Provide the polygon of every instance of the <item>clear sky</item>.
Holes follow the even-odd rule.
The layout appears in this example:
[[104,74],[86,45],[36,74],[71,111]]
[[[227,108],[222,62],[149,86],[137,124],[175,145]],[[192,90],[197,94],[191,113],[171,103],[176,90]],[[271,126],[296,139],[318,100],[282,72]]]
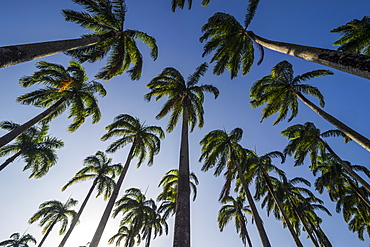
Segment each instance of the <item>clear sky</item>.
[[[141,30],[156,38],[159,49],[159,58],[152,62],[147,47],[141,46],[144,62],[142,79],[132,82],[126,74],[103,83],[108,92],[107,96],[99,100],[103,116],[99,123],[92,125],[90,119],[74,133],[66,132],[69,121],[66,113],[51,122],[50,134],[65,141],[65,147],[58,151],[59,162],[45,177],[38,179],[28,179],[29,171],[22,172],[24,161],[17,160],[0,173],[0,241],[7,239],[14,232],[28,232],[41,241],[41,228],[35,223],[30,225],[26,222],[38,209],[40,203],[50,200],[58,200],[65,202],[70,196],[82,202],[91,184],[89,181],[74,185],[61,193],[61,188],[82,166],[84,158],[106,148],[111,141],[101,142],[100,138],[105,132],[105,127],[119,114],[126,113],[139,118],[148,124],[166,127],[168,118],[158,120],[154,119],[164,102],[145,102],[143,97],[148,91],[146,84],[166,67],[175,67],[187,78],[201,63],[209,61],[211,56],[201,57],[203,46],[199,41],[202,25],[216,12],[221,11],[234,15],[240,22],[244,21],[247,5],[247,0],[211,0],[209,7],[200,7],[200,0],[193,1],[193,8],[172,13],[170,0],[127,0],[126,28]],[[190,135],[191,170],[195,172],[200,181],[197,200],[191,205],[192,246],[209,246],[216,247],[243,246],[232,223],[220,234],[217,224],[217,213],[221,205],[217,200],[224,181],[223,177],[215,178],[211,172],[205,173],[200,170],[201,165],[198,161],[200,154],[199,140],[208,132],[217,129],[231,130],[239,126],[245,131],[241,144],[246,148],[255,150],[261,155],[271,151],[282,151],[287,143],[286,139],[280,135],[280,131],[291,125],[312,122],[323,131],[334,128],[304,105],[300,105],[299,116],[289,123],[284,122],[272,127],[276,115],[260,123],[261,108],[251,109],[249,102],[249,89],[252,83],[268,74],[271,68],[284,59],[293,64],[296,75],[317,69],[328,69],[322,66],[265,49],[265,59],[261,66],[254,65],[249,75],[231,80],[228,72],[221,76],[212,75],[213,64],[200,82],[217,86],[221,95],[215,100],[210,94],[205,97],[205,125],[203,129],[196,129]],[[368,0],[347,1],[343,0],[318,0],[304,1],[290,0],[270,1],[262,0],[249,29],[263,37],[275,40],[333,49],[332,44],[340,36],[329,31],[355,18],[359,19],[369,14],[370,4]],[[38,0],[34,1],[20,0],[2,3],[0,11],[0,46],[75,38],[87,32],[76,24],[65,22],[60,10],[69,8],[79,10],[79,6],[68,0]],[[368,106],[370,105],[370,84],[368,80],[333,70],[334,75],[310,80],[310,84],[318,87],[326,98],[325,110],[365,136],[370,137]],[[179,126],[162,141],[161,153],[156,158],[153,166],[136,168],[134,160],[122,187],[121,196],[126,188],[137,187],[145,191],[148,198],[155,198],[160,191],[157,187],[162,176],[169,170],[178,167],[180,130]],[[35,60],[0,70],[0,78],[2,86],[0,101],[0,120],[10,120],[22,124],[43,110],[35,107],[21,105],[15,101],[16,97],[37,88],[21,88],[18,84],[18,78],[36,71]],[[335,247],[349,246],[368,247],[370,240],[360,241],[355,233],[349,232],[341,214],[335,213],[335,206],[325,194],[319,196],[334,216],[328,217],[318,211],[323,220],[323,229]],[[91,240],[106,204],[101,197],[91,199],[81,217],[81,222],[72,234],[66,246],[75,247],[84,245]],[[287,229],[283,229],[281,223],[271,216],[257,204],[273,247],[286,247],[295,246]],[[355,143],[343,144],[343,140],[333,138],[326,140],[343,159],[369,167],[369,153]],[[302,167],[293,167],[293,160],[289,157],[284,164],[275,163],[286,172],[288,178],[301,176],[313,182],[314,178],[308,169],[308,162]],[[103,247],[108,246],[107,240],[116,233],[119,223],[118,219],[109,221],[100,244]],[[169,235],[157,238],[152,243],[153,247],[172,246],[173,222],[172,218],[169,222]],[[112,158],[114,163],[124,163],[129,147],[107,155]],[[261,246],[255,225],[249,217],[248,229],[254,246]],[[43,245],[47,247],[57,246],[62,238],[55,229]],[[41,59],[67,66],[70,58],[62,54]],[[84,64],[91,80],[104,63]],[[313,246],[303,231],[301,238],[304,246]]]

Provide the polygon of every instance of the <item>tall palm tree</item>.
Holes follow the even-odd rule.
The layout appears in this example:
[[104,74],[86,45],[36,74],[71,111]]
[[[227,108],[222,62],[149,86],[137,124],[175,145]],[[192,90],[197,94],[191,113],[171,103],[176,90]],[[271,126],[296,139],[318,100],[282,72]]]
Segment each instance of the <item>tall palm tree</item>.
[[319,129],[311,122],[306,122],[304,125],[298,124],[291,126],[282,131],[281,134],[291,140],[290,141],[284,150],[284,153],[294,157],[296,160],[294,165],[302,165],[306,156],[310,153],[310,160],[313,167],[318,161],[318,157],[321,153],[321,156],[325,155],[327,150],[340,165],[357,181],[364,186],[364,188],[370,192],[370,185],[361,177],[354,171],[350,167],[347,162],[343,161],[322,138],[323,137],[340,136],[344,136],[342,132],[338,130],[331,130],[321,133]]
[[28,87],[35,84],[41,84],[46,86],[18,97],[17,101],[26,105],[32,104],[38,107],[48,107],[47,109],[27,122],[0,138],[0,147],[4,146],[25,131],[37,123],[44,120],[49,121],[62,113],[69,107],[69,118],[73,118],[73,122],[69,125],[68,130],[73,132],[79,128],[85,121],[87,117],[92,116],[92,123],[96,123],[100,120],[101,116],[100,110],[98,106],[98,102],[94,94],[98,93],[101,96],[105,96],[106,92],[102,84],[95,81],[88,82],[88,78],[84,69],[77,61],[71,61],[68,68],[64,68],[62,65],[41,61],[35,66],[40,70],[29,76],[25,76],[20,79],[20,84],[24,87]]
[[[4,47],[0,47],[0,68],[9,66],[62,52],[66,52],[75,57],[80,61],[88,61],[93,62],[109,55],[106,67],[97,75],[99,78],[108,80],[114,76],[120,75],[127,70],[132,79],[140,79],[142,68],[142,56],[136,44],[135,40],[139,40],[143,42],[151,48],[151,55],[153,59],[157,59],[158,51],[155,39],[144,32],[136,30],[124,30],[125,15],[126,11],[125,0],[71,0],[83,7],[85,11],[81,12],[70,10],[61,10],[64,16],[66,21],[74,22],[91,31],[92,33],[84,35],[79,39],[65,40],[22,45],[17,45]],[[131,63],[134,64],[132,68],[128,70]]]
[[29,247],[29,242],[35,244],[38,242],[36,240],[32,235],[28,234],[23,234],[22,236],[18,233],[14,233],[10,235],[10,239],[6,240],[0,242],[0,246],[11,247]]
[[317,106],[306,98],[303,93],[309,94],[319,99],[322,108],[325,104],[323,96],[317,88],[306,84],[300,84],[303,82],[310,79],[332,74],[332,72],[325,70],[314,70],[294,77],[294,72],[291,64],[286,61],[282,61],[272,68],[270,75],[264,77],[253,84],[250,91],[250,97],[253,99],[250,103],[253,109],[262,105],[266,105],[262,112],[262,120],[276,113],[280,113],[274,124],[275,124],[286,118],[291,110],[291,115],[287,122],[292,120],[298,113],[298,103],[297,98],[305,104],[322,117],[368,151],[370,151],[370,140],[346,125]]
[[[192,0],[172,0],[171,9],[174,13],[176,11],[176,7],[177,8],[183,9],[186,1],[188,2],[188,9],[190,10],[192,6]],[[208,5],[210,1],[211,0],[203,0],[201,6],[208,6]]]
[[[251,213],[248,207],[244,205],[245,198],[239,196],[236,198],[229,196],[223,202],[224,204],[219,211],[218,216],[218,225],[221,232],[230,220],[234,218],[236,230],[243,243],[245,247],[248,241],[248,247],[252,247],[252,243],[247,230],[247,219],[244,213]],[[232,204],[225,204],[230,203]]]
[[142,233],[141,241],[145,239],[146,243],[145,246],[149,247],[152,236],[154,232],[153,239],[158,235],[162,235],[164,230],[167,235],[168,231],[168,227],[165,219],[161,217],[157,211],[157,207],[153,199],[147,199],[140,189],[135,188],[131,188],[126,190],[126,194],[120,199],[116,203],[116,207],[113,213],[113,217],[116,217],[119,213],[123,213],[123,217],[121,221],[121,225],[129,225],[134,235]]
[[231,78],[236,77],[239,71],[242,70],[242,75],[246,75],[249,71],[254,61],[254,57],[253,40],[258,45],[281,53],[290,55],[333,68],[355,75],[365,78],[370,79],[370,62],[368,56],[361,54],[356,54],[327,49],[313,47],[287,43],[269,40],[261,37],[248,30],[250,22],[254,15],[259,1],[250,1],[254,3],[254,8],[249,8],[245,18],[244,25],[237,21],[232,15],[220,12],[215,13],[202,28],[203,34],[200,39],[201,42],[208,40],[204,47],[203,56],[215,51],[211,60],[211,62],[217,61],[214,70],[215,75],[223,73],[226,69],[230,70]]
[[39,210],[27,221],[31,224],[38,220],[40,220],[39,226],[45,226],[42,232],[44,236],[37,247],[41,247],[44,242],[55,225],[59,222],[61,223],[61,227],[58,234],[62,235],[66,231],[68,224],[68,218],[71,217],[72,219],[76,216],[76,212],[70,208],[76,205],[79,201],[72,199],[74,198],[69,198],[66,203],[63,204],[62,202],[55,200],[47,201],[39,205]]
[[121,164],[112,164],[112,159],[107,157],[103,151],[97,151],[95,155],[89,156],[84,159],[84,167],[79,171],[75,175],[67,184],[63,186],[62,191],[66,189],[70,186],[74,184],[88,180],[93,180],[92,186],[90,188],[76,216],[72,222],[67,232],[64,236],[58,247],[63,247],[66,243],[69,237],[78,221],[91,195],[96,188],[97,192],[96,198],[102,194],[103,194],[104,200],[107,200],[110,196],[115,186],[114,179],[116,175],[120,174],[122,168]]
[[272,171],[276,173],[281,177],[285,177],[285,173],[277,167],[272,163],[272,158],[280,158],[282,164],[285,160],[285,157],[283,153],[276,151],[270,152],[259,157],[256,152],[249,150],[245,149],[246,154],[246,158],[243,163],[243,167],[245,164],[246,176],[250,178],[255,178],[256,195],[255,198],[259,200],[261,193],[261,187],[267,186],[268,192],[273,199],[276,205],[283,217],[284,221],[288,228],[293,239],[297,246],[303,246],[288,217],[282,203],[276,194],[273,187],[269,173]]
[[186,247],[190,247],[190,191],[189,176],[190,172],[189,163],[189,153],[188,134],[190,125],[190,133],[197,124],[200,129],[204,126],[204,121],[203,117],[204,113],[203,105],[204,99],[204,92],[210,92],[217,98],[219,92],[217,88],[211,85],[206,84],[198,86],[196,85],[199,81],[200,77],[204,75],[208,67],[205,62],[196,69],[196,71],[185,80],[177,69],[170,67],[166,68],[146,85],[151,91],[144,96],[149,101],[153,96],[156,101],[160,99],[164,96],[168,96],[168,100],[164,105],[156,118],[160,119],[167,115],[171,110],[172,112],[167,127],[167,132],[171,132],[175,127],[181,115],[182,117],[182,124],[178,180],[178,190],[177,192],[174,237],[174,247],[182,246]]
[[132,159],[137,156],[138,158],[137,168],[144,162],[147,154],[149,156],[148,165],[152,165],[153,163],[154,155],[158,154],[160,149],[160,139],[164,139],[164,132],[161,127],[155,126],[148,126],[140,122],[140,120],[127,114],[121,114],[114,118],[114,122],[105,128],[109,131],[100,138],[104,141],[116,136],[121,137],[108,146],[107,152],[111,153],[114,152],[132,142],[132,144],[122,171],[118,179],[115,187],[110,198],[91,242],[89,247],[97,247],[99,243],[104,230],[117,198],[122,184]]
[[361,20],[355,19],[351,21],[330,31],[334,33],[338,33],[342,35],[338,40],[332,44],[336,46],[340,46],[337,50],[355,53],[361,53],[366,55],[370,55],[370,16],[364,16]]
[[215,168],[214,176],[219,176],[226,167],[226,182],[222,193],[221,200],[227,198],[230,188],[234,173],[237,173],[240,180],[254,219],[259,233],[262,244],[263,247],[271,246],[263,225],[262,219],[260,217],[249,188],[249,184],[244,177],[244,172],[242,169],[240,161],[245,152],[238,142],[241,140],[243,132],[241,128],[235,128],[229,134],[224,130],[215,130],[210,132],[199,142],[202,147],[202,153],[199,161],[205,161],[202,167],[202,171],[207,171],[212,168]]
[[[47,134],[50,127],[46,124],[40,124],[42,125],[32,127],[15,138],[14,142],[0,148],[0,158],[12,154],[13,155],[0,165],[0,172],[18,157],[23,158],[26,164],[23,170],[32,169],[31,175],[28,178],[36,177],[34,178],[39,178],[46,174],[52,166],[56,164],[58,158],[55,150],[64,146],[64,142]],[[2,121],[0,124],[0,128],[11,131],[19,127],[19,124],[8,121]]]

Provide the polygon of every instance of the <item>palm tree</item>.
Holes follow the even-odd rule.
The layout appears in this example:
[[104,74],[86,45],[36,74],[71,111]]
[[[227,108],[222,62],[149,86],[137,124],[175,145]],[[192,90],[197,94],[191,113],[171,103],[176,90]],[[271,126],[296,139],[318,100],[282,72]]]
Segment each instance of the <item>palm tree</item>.
[[139,233],[135,234],[132,228],[130,228],[125,225],[121,225],[119,228],[118,232],[109,239],[108,242],[109,244],[113,244],[115,240],[116,242],[116,247],[122,246],[121,245],[121,241],[125,239],[126,239],[124,246],[125,247],[133,247],[135,243],[140,243],[141,241],[141,237]]
[[344,136],[342,132],[338,130],[331,130],[321,133],[319,129],[311,122],[306,122],[304,125],[298,124],[291,126],[282,131],[281,134],[291,140],[290,141],[284,150],[284,153],[294,157],[296,160],[294,165],[302,165],[307,154],[310,153],[310,159],[312,166],[316,165],[318,161],[318,155],[321,154],[321,156],[325,155],[327,150],[340,165],[357,181],[364,186],[364,188],[370,192],[370,185],[354,171],[350,167],[347,162],[343,161],[321,137]]
[[236,199],[229,195],[223,202],[224,204],[231,203],[231,205],[229,204],[222,206],[218,214],[218,225],[221,232],[230,220],[234,218],[236,230],[243,243],[245,247],[248,240],[249,247],[252,247],[252,243],[247,230],[247,218],[245,217],[245,213],[251,213],[248,207],[244,205],[245,198],[238,196]]
[[160,139],[164,139],[164,132],[161,127],[155,126],[148,126],[140,122],[140,120],[127,114],[121,114],[114,118],[114,122],[105,128],[109,131],[100,138],[104,141],[116,136],[121,137],[108,146],[107,152],[112,153],[132,142],[132,145],[128,154],[125,164],[110,198],[100,221],[96,231],[90,244],[90,247],[97,247],[99,243],[104,230],[118,195],[131,161],[134,157],[138,157],[137,168],[141,165],[145,159],[147,153],[149,157],[148,166],[153,164],[154,155],[158,154],[160,149]]
[[29,247],[29,242],[35,244],[38,242],[36,240],[32,235],[28,234],[23,234],[22,236],[18,233],[14,233],[10,235],[10,239],[0,242],[0,246],[11,247]]
[[27,105],[31,104],[40,107],[47,107],[49,108],[22,125],[0,138],[0,147],[2,147],[14,139],[28,129],[37,123],[44,120],[48,121],[63,113],[69,106],[69,118],[73,118],[73,122],[69,125],[68,130],[72,132],[78,129],[85,121],[87,117],[92,116],[92,123],[96,123],[100,120],[101,115],[97,100],[94,94],[97,93],[101,96],[105,96],[106,92],[102,84],[95,81],[88,82],[87,76],[83,67],[77,61],[71,61],[68,68],[64,68],[62,65],[41,61],[36,66],[39,70],[32,75],[20,78],[20,83],[23,87],[27,87],[37,83],[45,85],[45,87],[18,97],[17,101]]
[[250,91],[250,97],[253,99],[250,103],[253,109],[262,105],[266,105],[262,112],[262,120],[276,113],[280,113],[274,124],[276,124],[287,117],[290,110],[292,112],[288,122],[292,120],[298,113],[298,103],[297,98],[330,123],[367,150],[370,151],[370,140],[349,127],[314,104],[305,97],[302,93],[307,93],[319,99],[322,108],[325,104],[323,96],[317,88],[306,84],[300,84],[304,81],[314,78],[332,74],[332,72],[325,70],[314,70],[295,77],[292,66],[288,61],[282,61],[272,68],[270,75],[264,77],[253,84]]
[[62,52],[66,52],[75,57],[80,61],[88,61],[93,62],[100,59],[108,55],[108,62],[105,68],[98,75],[99,78],[108,80],[114,76],[120,75],[129,68],[131,62],[134,66],[128,71],[132,79],[139,79],[141,74],[142,66],[142,56],[136,44],[135,40],[139,40],[143,42],[151,48],[151,55],[153,59],[157,58],[158,53],[155,39],[147,34],[137,30],[123,30],[126,11],[125,0],[100,0],[96,1],[86,0],[74,0],[72,1],[82,6],[86,11],[81,12],[70,10],[61,10],[66,20],[74,22],[94,33],[84,35],[79,39],[66,40],[2,47],[0,47],[0,68],[9,66]]
[[[0,165],[0,172],[18,157],[23,158],[26,164],[23,170],[29,169],[33,171],[29,177],[30,178],[34,177],[39,178],[43,176],[48,172],[50,168],[56,164],[58,158],[55,149],[63,147],[64,145],[63,141],[48,135],[49,126],[46,124],[42,124],[39,126],[34,126],[27,130],[17,137],[13,143],[4,146],[0,148],[0,158],[11,154],[13,155]],[[0,124],[0,128],[11,131],[19,127],[19,124],[8,121],[2,121]]]
[[84,167],[79,171],[75,175],[67,184],[63,186],[62,191],[74,184],[88,180],[93,180],[92,186],[90,188],[76,216],[72,222],[67,232],[64,236],[58,247],[63,247],[67,241],[74,228],[78,221],[91,195],[96,188],[97,192],[97,197],[103,194],[104,200],[107,200],[110,196],[115,186],[114,177],[121,172],[122,168],[121,164],[111,164],[112,159],[107,157],[103,151],[97,151],[95,155],[89,156],[84,159]]
[[215,168],[214,176],[219,176],[225,168],[227,169],[226,174],[226,182],[222,191],[221,200],[224,200],[229,194],[232,178],[236,170],[243,187],[243,189],[247,199],[261,239],[262,245],[263,247],[271,246],[263,225],[262,219],[260,217],[249,188],[248,182],[244,179],[244,172],[242,169],[240,161],[245,152],[238,142],[241,140],[243,132],[241,128],[235,128],[229,134],[224,130],[215,130],[210,132],[199,142],[202,147],[202,153],[199,161],[205,161],[202,167],[202,171],[207,171],[212,168]]
[[[176,11],[176,7],[177,8],[183,9],[185,4],[186,0],[172,0],[171,10],[174,12]],[[211,0],[203,0],[201,6],[208,6],[208,5],[210,1]],[[190,10],[192,6],[192,0],[187,0],[188,4],[188,9]]]
[[38,220],[40,220],[39,226],[45,226],[42,232],[44,236],[37,247],[41,247],[44,242],[51,231],[55,225],[59,222],[61,223],[61,227],[58,234],[62,235],[66,231],[68,224],[68,218],[70,217],[73,219],[76,215],[76,211],[69,209],[78,203],[78,201],[73,199],[73,198],[69,198],[66,203],[63,204],[62,202],[55,200],[47,201],[39,205],[39,210],[27,221],[31,224]]
[[370,65],[369,57],[362,54],[357,54],[294,44],[269,40],[261,37],[247,30],[251,20],[255,13],[259,1],[250,1],[254,4],[253,8],[249,8],[244,21],[244,26],[235,19],[232,15],[220,12],[215,13],[202,28],[203,34],[200,39],[201,42],[208,40],[204,47],[203,56],[215,51],[211,62],[217,61],[214,70],[215,75],[223,73],[226,69],[230,70],[231,78],[236,77],[239,71],[242,70],[242,75],[246,75],[249,71],[254,61],[254,57],[253,40],[258,45],[281,53],[290,55],[333,68],[355,75],[365,78],[370,79],[370,73],[369,69]]
[[282,203],[274,191],[274,190],[269,173],[272,171],[277,173],[281,177],[285,177],[285,173],[280,169],[275,166],[272,162],[272,158],[280,158],[282,164],[285,160],[285,157],[283,153],[276,151],[270,152],[259,157],[255,152],[245,149],[246,154],[246,158],[244,161],[242,166],[245,166],[246,174],[247,177],[251,178],[255,177],[256,196],[254,197],[258,200],[260,199],[261,191],[261,187],[267,186],[268,192],[275,202],[278,209],[282,215],[285,223],[287,226],[293,239],[297,246],[303,246],[288,217]]
[[338,33],[342,35],[338,40],[332,44],[336,46],[340,46],[337,50],[355,53],[361,53],[366,55],[370,55],[370,16],[364,16],[362,20],[355,19],[351,21],[330,31],[334,33]]
[[129,229],[131,229],[134,236],[141,232],[142,234],[141,240],[145,239],[146,243],[145,246],[148,247],[150,246],[150,242],[154,229],[154,238],[163,234],[163,227],[166,234],[168,233],[168,227],[165,219],[161,217],[157,211],[157,207],[152,199],[147,200],[144,194],[142,194],[141,190],[136,188],[131,188],[126,190],[126,194],[122,198],[116,202],[116,207],[113,213],[113,217],[115,217],[122,212],[123,218],[121,221],[121,225],[129,225]]
[[154,96],[156,101],[160,99],[164,96],[168,96],[168,100],[164,105],[156,118],[160,119],[172,111],[169,122],[167,126],[167,132],[171,132],[175,127],[181,115],[182,117],[182,124],[178,180],[178,189],[177,193],[174,235],[174,247],[185,246],[190,246],[190,209],[189,158],[188,129],[189,125],[191,133],[198,122],[198,128],[202,128],[204,124],[203,114],[204,114],[203,104],[204,100],[204,92],[210,92],[217,98],[219,92],[217,88],[211,85],[206,84],[199,86],[196,85],[209,67],[204,63],[197,68],[195,72],[188,77],[186,81],[178,70],[170,67],[165,69],[157,76],[146,85],[151,91],[144,96],[149,101]]

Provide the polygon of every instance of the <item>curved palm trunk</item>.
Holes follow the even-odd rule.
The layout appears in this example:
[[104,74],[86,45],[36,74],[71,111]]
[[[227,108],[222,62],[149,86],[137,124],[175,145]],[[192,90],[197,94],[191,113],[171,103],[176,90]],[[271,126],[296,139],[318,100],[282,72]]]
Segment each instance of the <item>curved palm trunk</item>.
[[266,181],[268,189],[270,194],[274,200],[277,206],[283,217],[288,228],[293,239],[297,246],[302,247],[303,247],[303,245],[300,240],[297,234],[293,228],[289,219],[280,201],[276,196],[273,190],[273,186],[270,180],[269,174],[265,173],[263,175],[265,181]]
[[6,134],[0,138],[0,148],[7,144],[20,135],[25,131],[45,118],[57,110],[60,105],[61,105],[71,97],[73,96],[71,95],[62,98],[55,103],[47,109],[38,115],[22,125]]
[[263,247],[271,247],[268,237],[264,228],[262,219],[260,217],[257,209],[252,196],[249,190],[248,184],[244,178],[242,170],[239,163],[234,158],[238,172],[239,179],[240,179],[247,198],[250,207],[252,212],[253,217],[255,221],[256,225],[262,244]]
[[288,43],[274,41],[268,40],[264,38],[258,36],[251,31],[247,31],[249,37],[257,43],[269,49],[282,53],[286,54],[333,68],[348,73],[368,79],[370,79],[370,57],[362,54],[357,54],[327,49],[306,46]]
[[64,236],[60,244],[59,243],[59,247],[63,247],[66,243],[69,237],[74,229],[89,199],[96,186],[97,182],[97,179],[95,179],[91,187],[80,208],[78,212],[74,218],[67,232]]
[[133,158],[133,155],[136,143],[136,139],[134,141],[129,152],[128,156],[121,174],[120,175],[117,181],[116,185],[108,202],[104,212],[98,226],[90,244],[89,247],[97,247],[99,243],[103,233],[106,225],[108,221],[112,210],[114,206],[115,202],[117,198],[122,184],[128,169],[132,158]]
[[178,176],[178,188],[176,202],[175,222],[174,231],[173,247],[190,247],[190,199],[189,168],[189,155],[188,132],[188,111],[186,106],[184,106],[182,124],[181,140],[180,149],[179,169]]
[[6,67],[17,64],[36,59],[75,49],[89,46],[94,45],[107,39],[115,35],[115,32],[110,32],[103,35],[98,36],[74,39],[46,42],[28,44],[0,47],[0,68]]
[[305,104],[309,107],[315,112],[326,120],[349,137],[354,141],[356,142],[368,151],[370,152],[370,140],[346,125],[342,122],[326,112],[317,106],[309,100],[299,92],[298,91],[294,91],[299,99]]
[[43,246],[41,245],[43,244],[50,233],[55,224],[57,223],[58,219],[59,218],[55,219],[55,221],[51,224],[49,228],[46,232],[44,236],[40,242],[38,246],[39,247]]
[[0,164],[0,171],[4,169],[6,166],[13,162],[14,162],[14,160],[22,154],[22,151],[20,151],[18,152],[11,157],[6,160],[1,166]]
[[325,147],[329,152],[339,163],[347,172],[350,175],[358,182],[362,185],[364,186],[364,188],[370,192],[370,185],[355,172],[351,169],[351,167],[336,154],[327,143],[320,138],[318,139],[323,143]]

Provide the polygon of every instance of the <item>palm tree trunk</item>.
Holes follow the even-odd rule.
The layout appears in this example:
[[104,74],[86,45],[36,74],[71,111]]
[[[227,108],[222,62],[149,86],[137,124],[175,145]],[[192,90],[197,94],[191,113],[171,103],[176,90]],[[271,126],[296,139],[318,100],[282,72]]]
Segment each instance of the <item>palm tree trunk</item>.
[[268,189],[270,194],[274,200],[282,215],[288,228],[293,239],[297,246],[302,247],[303,247],[303,245],[300,240],[297,234],[293,228],[289,219],[280,201],[276,196],[273,190],[273,186],[270,180],[269,174],[265,173],[263,175],[265,181],[266,181]]
[[306,46],[288,43],[273,41],[260,37],[256,35],[251,31],[247,31],[249,37],[257,43],[269,49],[296,57],[301,58],[305,60],[313,62],[349,73],[358,76],[368,79],[370,79],[370,57],[362,54],[357,54],[327,49]]
[[346,125],[342,122],[326,112],[317,106],[309,100],[299,92],[298,91],[294,91],[299,99],[308,106],[319,115],[345,134],[364,148],[368,151],[370,152],[370,140]]
[[252,196],[249,190],[248,184],[244,178],[243,173],[239,162],[235,159],[234,158],[238,172],[239,179],[240,179],[247,198],[250,207],[252,212],[253,217],[256,223],[256,225],[262,244],[263,247],[271,247],[268,237],[264,228],[262,219],[260,217],[257,209]]
[[57,110],[59,106],[66,102],[71,96],[72,98],[72,94],[68,95],[70,96],[64,97],[63,97],[47,109],[38,115],[22,125],[6,134],[0,138],[0,148],[12,141],[14,139],[25,131],[45,118]]
[[343,176],[352,189],[353,189],[358,196],[369,208],[370,210],[370,203],[360,192],[359,190],[358,192],[358,188],[349,177],[344,174],[343,175]]
[[0,171],[2,170],[8,165],[13,162],[14,162],[14,160],[22,154],[22,151],[19,151],[11,157],[6,160],[1,166],[0,164]]
[[0,68],[6,67],[17,64],[36,59],[75,49],[89,46],[94,45],[107,39],[115,35],[115,32],[110,32],[103,35],[83,38],[56,41],[36,43],[10,46],[0,47]]
[[98,226],[90,244],[89,247],[97,247],[99,243],[103,233],[106,225],[108,221],[112,210],[114,206],[115,202],[117,198],[122,184],[129,167],[131,160],[133,157],[134,152],[136,144],[136,140],[134,140],[130,150],[123,169],[117,181],[116,185],[108,202],[104,212]]
[[[252,243],[247,229],[247,223],[246,223],[247,221],[244,215],[241,219],[241,232],[243,232],[247,240],[248,244],[249,247],[252,247]],[[245,241],[244,244],[245,246]]]
[[189,176],[190,172],[189,163],[189,155],[188,132],[188,111],[186,106],[184,106],[182,122],[181,142],[180,147],[179,171],[178,174],[178,188],[176,202],[175,222],[174,231],[173,247],[190,247],[190,191]]
[[347,172],[350,175],[358,182],[362,185],[363,185],[366,190],[370,192],[370,185],[355,172],[352,170],[350,166],[337,155],[325,141],[320,138],[319,140],[323,143],[325,147],[329,152],[339,163]]
[[315,237],[313,236],[311,228],[308,226],[306,221],[302,218],[300,213],[296,210],[295,206],[289,198],[290,203],[293,207],[294,208],[294,212],[297,216],[298,218],[302,223],[315,247],[320,247],[320,246],[317,241]]
[[52,224],[50,226],[46,232],[44,236],[40,242],[38,246],[39,247],[41,247],[44,242],[53,228],[56,223],[57,223],[58,219],[57,217]]
[[321,228],[319,224],[315,225],[313,225],[313,224],[308,218],[309,224],[311,224],[312,225],[314,230],[316,234],[319,238],[319,240],[322,244],[323,245],[326,247],[332,247],[332,245],[330,241],[324,232]]
[[64,236],[60,244],[59,243],[59,247],[63,247],[66,243],[73,230],[79,219],[90,197],[95,188],[97,183],[97,179],[95,179],[91,187],[80,208],[78,212],[74,218],[67,232]]

